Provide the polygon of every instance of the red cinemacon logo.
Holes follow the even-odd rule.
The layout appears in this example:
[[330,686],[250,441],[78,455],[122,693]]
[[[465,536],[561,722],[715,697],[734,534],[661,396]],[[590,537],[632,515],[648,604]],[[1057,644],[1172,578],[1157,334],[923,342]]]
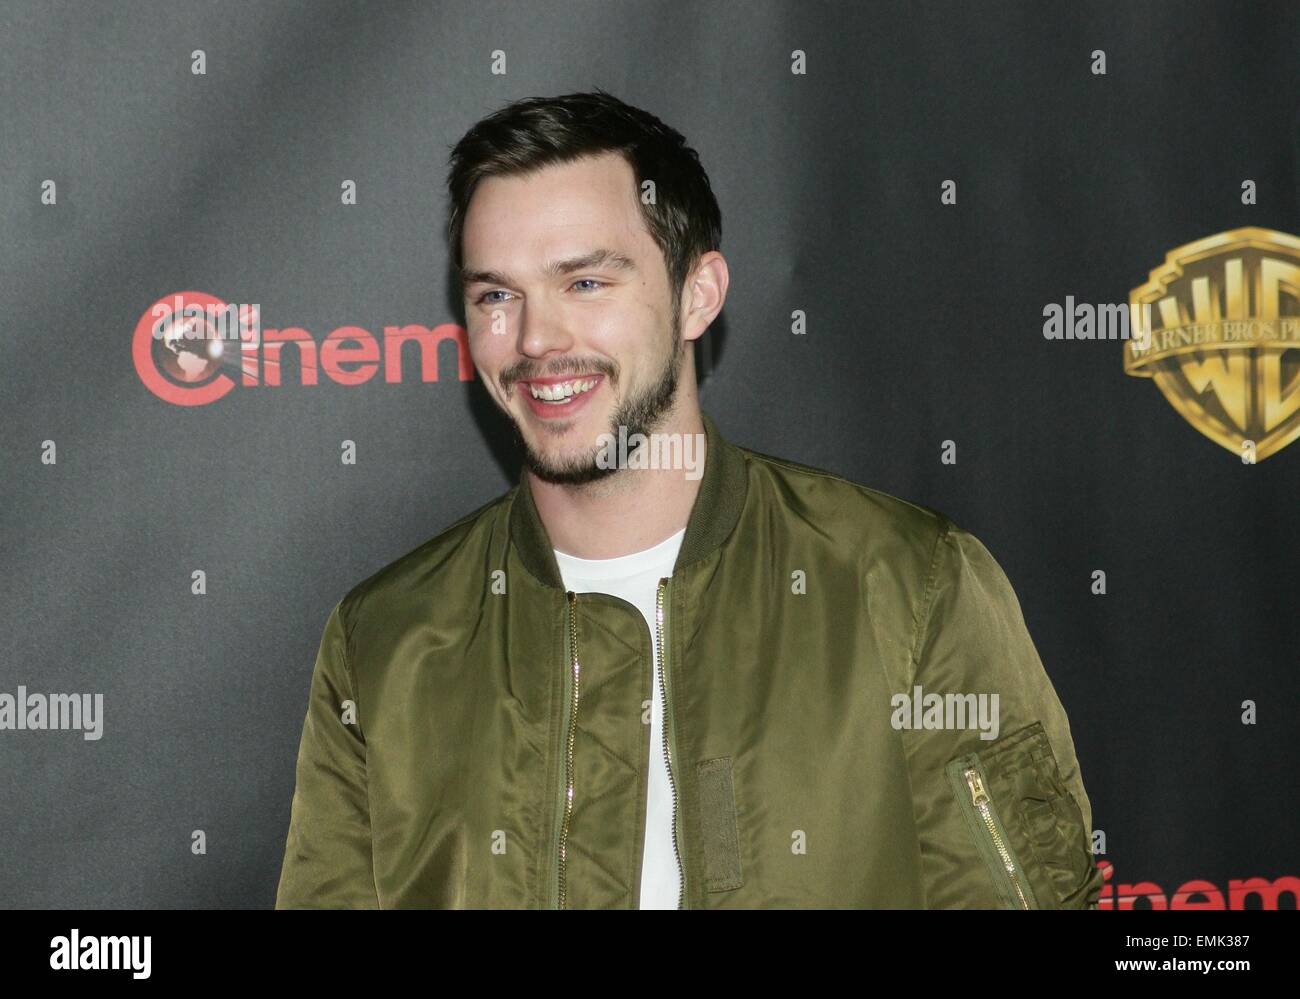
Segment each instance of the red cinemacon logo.
[[[1111,884],[1115,866],[1108,860],[1099,860],[1094,863],[1103,873],[1103,886],[1099,900],[1099,910],[1130,910],[1143,909],[1166,910],[1242,910],[1252,907],[1266,910],[1295,909],[1300,898],[1300,877],[1282,876],[1271,880],[1263,877],[1229,878],[1226,888],[1204,879],[1187,880],[1175,890],[1167,893],[1161,885],[1151,881]],[[1289,898],[1289,905],[1279,904]]]
[[[132,345],[133,364],[141,381],[153,394],[170,403],[187,406],[204,405],[222,398],[236,386],[278,387],[281,383],[281,352],[287,343],[296,351],[300,385],[318,385],[320,370],[334,383],[351,386],[367,383],[382,369],[385,383],[401,383],[403,358],[418,364],[421,382],[438,382],[438,348],[444,339],[456,342],[459,381],[473,380],[474,372],[465,329],[457,324],[385,326],[382,341],[360,326],[339,326],[319,343],[303,328],[261,329],[260,306],[228,304],[204,292],[184,291],[159,299],[144,312],[135,329]],[[402,348],[409,342],[416,344],[414,353]]]

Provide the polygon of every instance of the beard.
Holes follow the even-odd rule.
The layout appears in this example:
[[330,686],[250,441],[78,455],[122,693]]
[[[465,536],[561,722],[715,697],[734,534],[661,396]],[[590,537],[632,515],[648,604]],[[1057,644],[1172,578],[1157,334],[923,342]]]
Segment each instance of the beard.
[[[617,440],[620,426],[625,427],[628,440],[638,433],[648,437],[660,425],[675,403],[679,378],[686,345],[682,338],[677,313],[675,309],[670,333],[672,338],[669,355],[657,376],[649,386],[619,403],[611,414],[609,434]],[[576,453],[554,456],[543,453],[532,447],[524,437],[515,418],[507,413],[526,467],[543,481],[565,485],[582,485],[605,479],[619,471],[618,467],[600,467],[596,458],[605,448],[594,440],[589,449]]]

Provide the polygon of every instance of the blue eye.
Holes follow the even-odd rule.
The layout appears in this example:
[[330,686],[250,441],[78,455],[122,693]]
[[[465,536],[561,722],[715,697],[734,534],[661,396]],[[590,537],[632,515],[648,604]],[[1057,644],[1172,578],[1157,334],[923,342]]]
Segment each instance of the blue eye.
[[[511,294],[500,289],[493,289],[484,293],[476,300],[476,304],[503,304],[503,299],[491,299],[490,296],[499,294],[506,295]],[[583,284],[595,285],[596,287],[581,289],[583,291],[595,291],[605,287],[606,283],[597,279],[579,279],[573,283],[573,287]]]

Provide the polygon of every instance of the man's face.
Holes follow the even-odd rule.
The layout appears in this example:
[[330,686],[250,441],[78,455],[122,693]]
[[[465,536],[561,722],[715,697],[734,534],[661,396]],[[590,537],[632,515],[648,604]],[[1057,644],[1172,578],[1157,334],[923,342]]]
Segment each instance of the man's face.
[[617,471],[596,466],[601,434],[650,434],[672,410],[685,348],[675,316],[678,289],[671,289],[663,254],[643,226],[631,166],[618,154],[608,154],[548,168],[528,176],[487,178],[477,186],[466,214],[463,239],[464,303],[471,355],[491,396],[512,422],[529,468],[543,480],[568,483],[588,482]]

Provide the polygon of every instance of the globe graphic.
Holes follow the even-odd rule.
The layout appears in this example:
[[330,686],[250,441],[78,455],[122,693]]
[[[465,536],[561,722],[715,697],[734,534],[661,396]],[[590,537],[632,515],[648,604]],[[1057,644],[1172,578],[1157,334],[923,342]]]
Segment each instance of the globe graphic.
[[166,374],[180,382],[191,383],[207,380],[220,367],[224,345],[206,320],[195,317],[176,316],[169,320],[161,338],[156,341],[156,353],[162,369]]

